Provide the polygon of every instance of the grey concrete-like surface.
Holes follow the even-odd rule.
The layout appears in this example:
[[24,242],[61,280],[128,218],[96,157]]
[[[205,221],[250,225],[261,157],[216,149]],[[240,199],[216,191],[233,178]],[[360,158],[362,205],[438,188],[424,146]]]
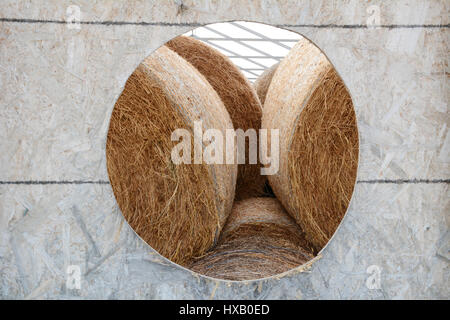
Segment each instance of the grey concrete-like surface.
[[[182,1],[146,1],[48,1],[44,2],[2,1],[0,14],[0,298],[115,298],[152,299],[182,298],[201,299],[266,298],[277,299],[356,298],[383,299],[406,298],[449,298],[449,160],[448,71],[449,1],[372,1],[368,4],[357,1]],[[164,259],[134,234],[121,215],[109,184],[105,164],[105,141],[111,110],[128,77],[141,60],[166,41],[199,25],[230,20],[246,20],[278,25],[306,36],[325,52],[349,88],[356,108],[360,133],[360,158],[358,181],[348,213],[334,237],[310,268],[303,267],[274,278],[239,283],[210,279],[192,273]],[[75,11],[66,10],[72,4],[81,9],[81,29],[73,29],[63,23]],[[80,267],[80,289],[68,286],[70,266]]]

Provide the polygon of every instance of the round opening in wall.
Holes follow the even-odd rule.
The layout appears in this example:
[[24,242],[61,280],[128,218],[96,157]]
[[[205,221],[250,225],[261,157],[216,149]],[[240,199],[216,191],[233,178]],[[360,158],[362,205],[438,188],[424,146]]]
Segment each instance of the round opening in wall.
[[327,244],[339,225],[349,205],[356,179],[359,146],[355,112],[350,95],[342,80],[328,59],[313,43],[296,33],[262,24],[247,22],[230,22],[214,24],[198,28],[171,40],[144,59],[128,79],[113,109],[107,138],[106,153],[109,178],[118,204],[127,222],[144,241],[166,258],[198,273],[215,278],[233,280],[259,279],[288,271],[309,261]]

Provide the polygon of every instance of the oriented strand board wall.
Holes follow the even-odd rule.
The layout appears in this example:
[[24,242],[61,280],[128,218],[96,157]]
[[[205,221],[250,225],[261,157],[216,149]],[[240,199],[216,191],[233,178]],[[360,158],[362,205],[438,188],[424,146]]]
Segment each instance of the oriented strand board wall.
[[[302,298],[449,298],[448,211],[449,160],[450,137],[448,130],[448,69],[449,1],[371,1],[370,5],[359,1],[185,1],[182,7],[180,1],[97,1],[49,1],[44,5],[22,1],[2,0],[0,27],[0,297],[5,298]],[[244,283],[217,281],[198,276],[165,260],[140,240],[125,222],[119,211],[109,184],[105,164],[105,144],[109,118],[114,104],[128,77],[141,60],[166,41],[199,25],[235,19],[255,21],[278,25],[303,34],[317,44],[329,57],[351,92],[357,112],[361,143],[358,183],[348,212],[339,230],[309,272],[292,271],[278,278]],[[63,23],[70,4],[81,7],[81,29],[70,29]],[[67,289],[67,266],[78,265],[81,271],[81,289]],[[368,29],[366,22],[373,22],[379,9],[381,27]],[[380,282],[370,282],[379,275]]]

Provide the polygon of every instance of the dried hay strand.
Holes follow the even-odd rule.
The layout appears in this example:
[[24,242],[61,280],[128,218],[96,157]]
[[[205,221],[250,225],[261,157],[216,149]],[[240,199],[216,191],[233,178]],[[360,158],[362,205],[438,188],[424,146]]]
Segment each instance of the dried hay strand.
[[[227,109],[233,123],[235,129],[243,129],[244,132],[251,128],[259,131],[261,127],[262,108],[256,93],[251,84],[238,68],[234,65],[230,59],[215,49],[192,37],[180,36],[166,43],[168,47],[176,52],[194,66],[209,82],[216,91]],[[260,175],[260,164],[248,164],[248,143],[246,143],[246,164],[242,164],[238,165],[238,175],[236,187],[236,200],[252,197],[259,196],[263,194],[264,185],[267,180],[265,176]]]
[[280,168],[278,174],[267,177],[275,194],[289,213],[306,233],[307,238],[313,245],[316,253],[325,246],[337,228],[347,209],[355,184],[359,150],[356,118],[351,98],[342,80],[324,54],[308,40],[304,39],[298,42],[280,64],[267,93],[264,110],[262,127],[269,129],[280,129]]
[[253,85],[256,91],[262,106],[264,107],[265,100],[267,93],[268,90],[273,77],[278,67],[279,63],[276,63],[262,73],[258,78]]
[[[114,194],[124,217],[139,236],[162,255],[174,262],[185,265],[194,257],[202,255],[213,245],[231,210],[237,172],[237,165],[180,164],[176,165],[171,160],[171,149],[179,142],[171,140],[171,133],[178,128],[187,129],[193,137],[193,120],[203,120],[203,130],[210,128],[220,129],[224,135],[225,129],[233,129],[232,123],[224,106],[217,94],[202,75],[194,68],[170,49],[161,47],[141,63],[127,81],[124,89],[116,103],[111,117],[106,149],[108,172]],[[191,150],[194,150],[194,145],[191,138]]]
[[306,240],[303,232],[283,208],[276,198],[249,198],[235,203],[233,210],[222,232],[217,246],[202,257],[197,259],[189,266],[192,270],[201,274],[215,278],[230,280],[249,280],[267,277],[282,273],[297,267],[313,258],[311,246]]

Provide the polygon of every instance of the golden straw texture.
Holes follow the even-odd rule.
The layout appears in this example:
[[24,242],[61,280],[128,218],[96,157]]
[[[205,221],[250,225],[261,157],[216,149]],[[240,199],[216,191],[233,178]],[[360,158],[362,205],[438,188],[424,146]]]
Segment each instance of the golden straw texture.
[[273,77],[278,67],[279,63],[276,63],[268,69],[263,72],[254,83],[254,87],[256,91],[260,101],[263,107],[264,107],[265,100],[267,93],[268,90]]
[[[173,130],[180,128],[188,130],[193,138],[193,120],[203,120],[203,130],[214,128],[223,131],[234,127],[220,98],[203,76],[187,62],[168,48],[162,47],[144,60],[129,78],[121,95],[116,103],[111,118],[107,141],[107,164],[110,181],[119,206],[125,218],[138,235],[161,254],[174,262],[185,265],[194,257],[202,255],[213,246],[231,210],[234,193],[237,170],[237,165],[174,164],[171,159],[171,150],[179,142],[170,140]],[[194,148],[191,140],[191,151]]]
[[323,53],[308,40],[304,39],[298,42],[280,64],[273,78],[266,97],[262,124],[263,128],[280,130],[280,169],[277,174],[267,177],[275,194],[289,213],[306,233],[307,238],[314,246],[316,253],[325,245],[334,233],[346,211],[355,185],[358,156],[358,134],[354,109],[350,95],[341,79]]

